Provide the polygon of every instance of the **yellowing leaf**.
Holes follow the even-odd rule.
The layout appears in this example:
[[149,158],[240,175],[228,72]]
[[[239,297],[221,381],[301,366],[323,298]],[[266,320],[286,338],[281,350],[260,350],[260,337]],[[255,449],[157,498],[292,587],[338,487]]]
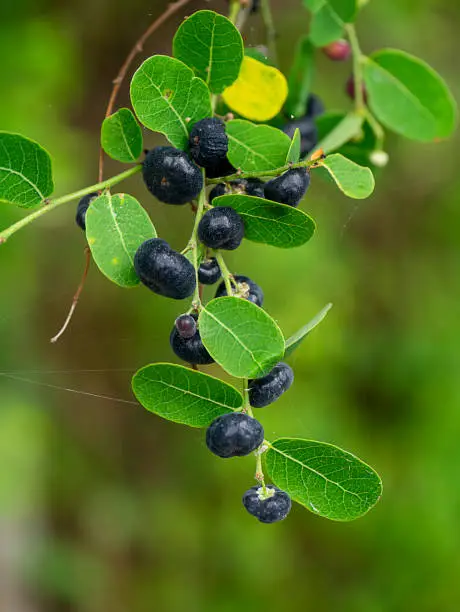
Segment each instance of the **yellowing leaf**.
[[278,69],[264,64],[257,60],[245,56],[241,68],[238,79],[231,86],[224,90],[222,97],[226,104],[237,113],[250,120],[262,122],[270,120],[281,110],[287,97],[288,87],[286,78]]

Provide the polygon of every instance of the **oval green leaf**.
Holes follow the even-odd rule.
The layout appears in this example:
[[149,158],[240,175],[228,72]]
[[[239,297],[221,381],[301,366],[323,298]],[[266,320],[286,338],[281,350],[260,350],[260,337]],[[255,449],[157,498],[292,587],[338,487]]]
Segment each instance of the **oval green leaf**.
[[194,70],[195,74],[205,82],[213,93],[218,94],[235,81],[238,77],[244,54],[243,40],[238,30],[229,19],[212,11],[202,10],[194,13],[183,22],[177,31],[173,43],[174,56]]
[[132,386],[134,394],[143,407],[159,416],[174,422],[196,427],[207,427],[215,418],[241,408],[243,404],[242,395],[232,386],[220,380],[206,374],[178,365],[163,363],[159,363],[146,366],[138,371],[133,377]]
[[300,345],[303,341],[311,332],[314,328],[322,322],[332,307],[332,303],[329,303],[311,320],[288,339],[286,340],[285,351],[285,358],[289,357]]
[[282,357],[284,353],[284,340],[281,331],[276,323],[264,310],[242,298],[234,297],[222,297],[210,301],[202,310],[199,319],[199,326],[201,338],[208,351],[218,364],[232,376],[243,378],[254,378],[271,369]]
[[188,148],[189,129],[196,122],[212,115],[210,91],[205,83],[194,75],[193,71],[183,63],[176,59],[161,55],[157,55],[146,60],[134,74],[131,84],[131,98],[132,104],[138,118],[143,125],[152,130],[164,134],[171,144],[177,148],[184,149]]
[[344,26],[344,22],[331,7],[327,2],[318,11],[313,14],[310,26],[309,38],[311,43],[317,47],[322,47],[342,37]]
[[135,198],[126,194],[105,194],[92,201],[86,215],[86,235],[94,260],[102,273],[115,283],[126,288],[136,286],[140,282],[135,272],[133,263],[135,252],[144,241],[156,237],[156,231],[146,212]]
[[124,163],[131,163],[136,161],[142,153],[143,145],[142,131],[133,114],[128,108],[122,108],[104,120],[101,129],[101,145],[104,150],[111,158]]
[[239,119],[227,122],[226,129],[229,141],[228,158],[233,166],[244,171],[254,171],[261,172],[275,169],[284,166],[287,155],[291,145],[291,140],[285,133],[278,129],[267,125],[256,125],[248,121]]
[[372,468],[350,453],[330,444],[307,440],[291,438],[281,438],[272,443],[266,454],[267,471],[274,484],[288,493],[292,499],[318,515],[336,521],[351,521],[364,515],[376,504],[382,494],[382,484],[379,476]]
[[5,132],[0,132],[0,201],[14,204],[24,208],[29,208],[38,204],[52,194],[54,188],[52,174],[51,159],[47,151],[34,141],[17,134]]
[[213,199],[213,206],[229,206],[236,210],[244,221],[245,239],[281,248],[291,248],[303,245],[311,239],[316,229],[316,225],[312,218],[302,211],[296,208],[254,196],[238,195],[225,195]]
[[318,167],[324,167],[328,172],[342,192],[350,198],[359,199],[364,199],[370,196],[374,190],[375,184],[374,176],[369,168],[361,166],[341,155],[336,153],[328,156],[325,159],[318,162]]
[[369,96],[369,104],[376,117],[388,128],[410,139],[421,141],[428,141],[449,136],[455,128],[457,113],[455,101],[445,82],[430,66],[421,60],[402,51],[389,49],[385,49],[372,54],[366,61],[364,67],[364,77]]

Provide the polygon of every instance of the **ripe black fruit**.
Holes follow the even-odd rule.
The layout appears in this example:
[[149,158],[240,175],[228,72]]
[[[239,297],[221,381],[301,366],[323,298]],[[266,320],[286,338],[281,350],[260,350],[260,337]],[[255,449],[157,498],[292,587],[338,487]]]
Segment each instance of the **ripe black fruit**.
[[325,108],[324,104],[320,98],[320,97],[315,94],[310,94],[307,101],[306,116],[310,118],[315,118],[321,115],[325,112]]
[[206,437],[206,443],[210,451],[220,457],[225,458],[248,455],[262,444],[264,437],[264,431],[262,425],[254,418],[242,413],[230,413],[219,417],[213,421],[207,430]]
[[221,272],[217,259],[213,258],[202,262],[198,270],[198,278],[200,283],[204,285],[211,285],[218,281],[221,276]]
[[284,204],[296,207],[304,196],[310,182],[310,176],[305,168],[295,168],[289,170],[282,175],[270,181],[265,184],[265,195],[267,199]]
[[261,523],[273,523],[283,520],[289,514],[292,504],[291,499],[288,494],[277,487],[273,485],[266,485],[267,492],[265,495],[262,486],[256,485],[247,490],[243,497],[243,504],[247,511],[258,519]]
[[214,178],[225,177],[233,174],[236,172],[236,168],[232,165],[226,157],[221,160],[214,166],[210,167],[206,169],[206,176],[209,178]]
[[231,181],[228,184],[220,183],[213,188],[209,195],[209,202],[211,203],[213,199],[219,196],[233,194],[240,194],[260,197],[264,199],[264,183],[258,179],[241,179],[237,180]]
[[183,314],[178,317],[175,322],[175,327],[180,337],[186,339],[192,338],[197,332],[196,319],[191,315],[187,314]]
[[256,408],[261,408],[269,405],[276,401],[279,397],[289,389],[293,382],[294,378],[294,374],[292,368],[285,363],[279,362],[267,375],[261,378],[249,381],[249,397],[250,405]]
[[[246,276],[242,275],[237,275],[233,277],[238,286],[238,291],[234,288],[234,295],[237,293],[247,300],[252,302],[261,307],[264,300],[264,294],[262,289],[256,283]],[[228,296],[224,281],[218,286],[215,297],[219,297]]]
[[223,122],[215,117],[204,119],[196,123],[193,127],[189,137],[190,153],[192,158],[200,167],[214,169],[220,165],[226,158],[228,147],[228,139]]
[[148,190],[159,200],[165,203],[179,205],[187,203],[197,197],[203,186],[203,179],[201,171],[197,165],[191,161],[185,152],[168,146],[160,146],[149,151],[143,163],[143,177]]
[[136,252],[134,260],[134,268],[142,283],[157,294],[176,299],[183,299],[192,295],[196,286],[196,279],[194,267],[186,257],[170,248],[167,242],[158,238],[146,240]]
[[86,230],[86,213],[89,207],[91,202],[100,195],[96,192],[87,195],[82,198],[79,202],[77,206],[76,217],[75,219],[78,226],[84,231]]
[[[210,364],[214,362],[213,358],[209,354],[203,344],[198,330],[195,324],[195,332],[193,336],[185,338],[179,333],[176,323],[170,335],[170,344],[175,354],[181,359],[192,364],[202,364],[200,365]],[[197,314],[192,314],[191,317],[196,323],[197,318]]]
[[214,249],[234,250],[240,245],[244,235],[244,224],[239,214],[232,207],[217,207],[207,211],[202,218],[198,227],[198,236],[200,241],[207,246]]

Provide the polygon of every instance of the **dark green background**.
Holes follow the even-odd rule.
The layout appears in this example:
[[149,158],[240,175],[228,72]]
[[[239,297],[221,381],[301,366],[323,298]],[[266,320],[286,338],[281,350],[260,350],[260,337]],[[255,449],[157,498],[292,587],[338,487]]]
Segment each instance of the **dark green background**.
[[[345,199],[330,186],[316,180],[302,207],[318,221],[318,234],[306,247],[285,251],[246,242],[229,260],[234,272],[251,276],[265,288],[267,308],[289,336],[329,301],[335,302],[332,312],[292,359],[297,377],[293,389],[262,415],[267,437],[297,435],[333,442],[365,459],[383,475],[385,490],[381,502],[367,517],[350,524],[330,523],[297,506],[284,523],[265,527],[246,514],[240,503],[241,494],[253,483],[253,458],[222,462],[208,453],[201,432],[165,422],[135,406],[0,377],[0,607],[7,612],[121,612],[166,611],[217,612],[290,610],[392,612],[458,610],[460,546],[459,222],[458,139],[426,146],[392,137],[388,140],[389,166],[378,176],[376,195],[363,203]],[[120,290],[93,268],[72,326],[59,345],[48,343],[65,316],[84,264],[84,237],[74,224],[73,203],[29,226],[0,249],[0,371],[42,383],[130,400],[130,372],[149,362],[173,360],[168,341],[169,330],[183,305],[153,296],[147,290]],[[58,195],[96,181],[99,128],[113,77],[133,41],[166,3],[152,0],[14,0],[0,0],[0,129],[17,131],[38,140],[53,153]],[[423,57],[444,75],[458,97],[458,41],[460,6],[456,0],[371,0],[358,25],[365,51],[391,45]],[[136,177],[122,187],[144,203],[162,236],[182,249],[193,222],[187,209],[158,205]],[[274,1],[282,66],[288,67],[295,39],[306,31],[308,20],[298,0]],[[319,58],[315,87],[331,110],[349,105],[342,88],[351,68]],[[175,17],[147,46],[145,54],[170,52],[171,37],[182,16]],[[5,205],[0,208],[0,224],[4,228],[23,214]],[[253,18],[246,32],[250,43],[261,42],[264,28]],[[224,1],[190,4],[224,11]],[[116,173],[120,165],[108,163],[107,172]],[[128,101],[126,86],[119,102]]]

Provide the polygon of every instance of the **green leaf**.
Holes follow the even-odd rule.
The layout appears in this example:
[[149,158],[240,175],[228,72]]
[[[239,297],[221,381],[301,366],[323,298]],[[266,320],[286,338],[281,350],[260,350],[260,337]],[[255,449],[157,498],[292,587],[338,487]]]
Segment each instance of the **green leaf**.
[[156,237],[156,231],[146,212],[135,198],[126,194],[105,194],[92,201],[86,215],[86,236],[94,259],[101,272],[115,283],[123,287],[131,287],[140,283],[133,266],[135,252],[144,241]]
[[199,319],[199,326],[201,338],[210,355],[232,376],[244,378],[253,378],[259,376],[272,368],[282,357],[284,353],[284,339],[280,329],[273,319],[261,308],[243,298],[233,297],[222,297],[210,301],[202,310]]
[[295,118],[300,118],[304,116],[306,111],[308,98],[310,94],[314,70],[314,48],[308,37],[303,37],[298,43],[292,67],[289,73],[288,80],[289,92],[285,107],[286,114]]
[[449,136],[455,128],[457,116],[456,103],[444,80],[426,63],[415,57],[399,50],[385,49],[372,54],[364,63],[364,77],[369,96],[369,104],[377,119],[390,129],[410,139],[421,141],[428,141]]
[[325,4],[319,11],[314,14],[311,21],[309,37],[312,44],[318,47],[322,47],[342,37],[344,27],[344,23],[331,7],[329,4]]
[[371,195],[375,186],[375,181],[372,173],[370,169],[359,165],[337,153],[328,156],[323,160],[318,163],[318,167],[324,167],[329,173],[341,191],[350,198],[359,199],[365,199]]
[[360,114],[350,113],[343,118],[325,137],[321,139],[316,148],[317,149],[323,149],[326,154],[338,149],[354,137],[360,134],[364,119]]
[[330,7],[340,19],[344,22],[349,23],[353,21],[355,16],[357,12],[357,0],[327,0]]
[[267,471],[274,484],[288,493],[294,500],[320,516],[337,521],[351,521],[364,515],[376,504],[382,494],[382,484],[379,476],[372,468],[353,455],[333,445],[315,441],[291,438],[281,438],[272,443],[266,454]]
[[121,162],[128,163],[135,162],[142,153],[143,143],[142,131],[134,116],[130,110],[126,108],[122,108],[104,120],[101,129],[101,143],[102,147],[107,154],[114,159]]
[[328,0],[303,0],[303,3],[307,9],[314,13],[318,12],[325,3]]
[[283,166],[291,145],[291,140],[285,133],[278,129],[267,125],[257,125],[245,120],[232,120],[226,123],[226,130],[229,140],[228,159],[233,166],[244,171],[254,171],[261,172],[275,169]]
[[14,204],[26,208],[34,207],[52,194],[54,188],[52,176],[51,160],[49,154],[37,143],[20,135],[6,132],[0,132],[0,201]]
[[[372,152],[378,147],[376,136],[372,128],[367,121],[364,121],[358,134],[356,135],[336,151],[345,157],[363,166],[373,166],[370,160]],[[328,112],[314,119],[318,132],[318,139],[321,143],[346,117],[345,113],[339,112]]]
[[289,357],[300,345],[303,341],[311,332],[317,325],[322,322],[332,307],[332,303],[328,303],[311,321],[301,328],[294,334],[290,338],[286,340],[285,351],[285,358]]
[[212,112],[210,92],[206,84],[200,79],[194,76],[194,72],[179,60],[165,56],[157,55],[146,60],[134,74],[131,84],[131,99],[133,107],[140,122],[151,130],[164,134],[172,145],[181,149],[186,149],[188,145],[189,129],[199,120],[212,116]]
[[292,138],[291,144],[286,158],[286,163],[295,163],[299,161],[301,152],[301,136],[299,128],[296,128]]
[[186,19],[178,29],[174,38],[173,45],[174,56],[192,68],[197,76],[206,82],[212,92],[218,94],[235,81],[238,77],[244,53],[244,48],[242,38],[238,30],[229,19],[212,11],[202,10],[196,12]]
[[240,195],[225,195],[213,199],[213,206],[229,206],[236,210],[244,222],[245,238],[252,241],[282,248],[291,248],[303,245],[311,239],[316,229],[316,225],[312,218],[302,211],[296,208],[254,196]]
[[207,427],[215,418],[241,408],[243,404],[242,395],[232,386],[218,379],[203,373],[192,370],[183,366],[165,363],[158,363],[145,366],[134,375],[132,382],[133,391],[138,401],[148,410],[168,420],[194,427]]

